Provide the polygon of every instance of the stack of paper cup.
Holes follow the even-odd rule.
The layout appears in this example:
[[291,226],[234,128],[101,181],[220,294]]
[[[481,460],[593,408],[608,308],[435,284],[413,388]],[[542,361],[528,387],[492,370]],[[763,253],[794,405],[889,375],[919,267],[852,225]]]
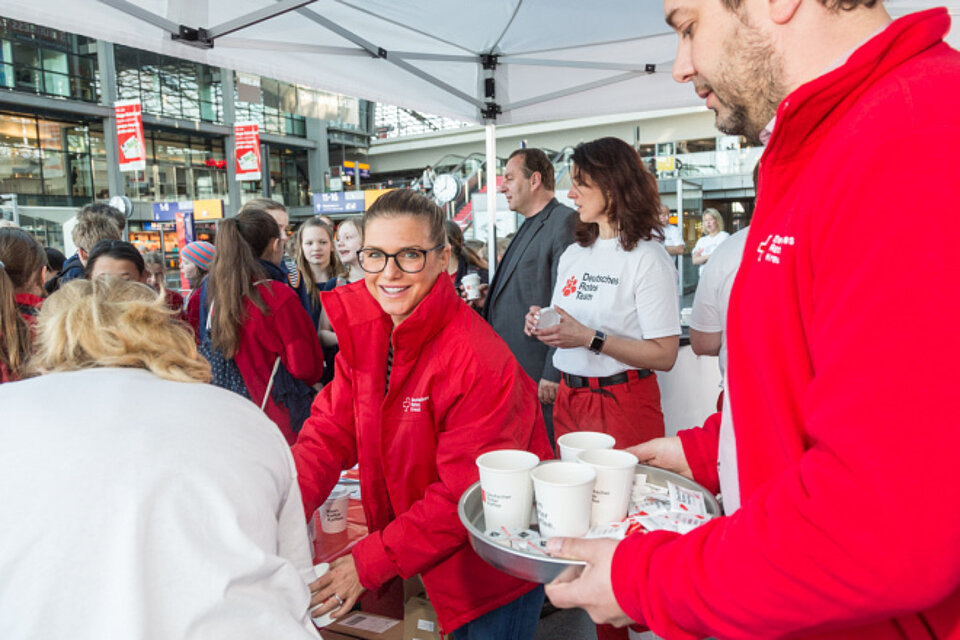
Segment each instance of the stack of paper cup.
[[579,453],[583,451],[595,449],[612,449],[616,443],[614,437],[601,432],[577,431],[565,434],[557,439],[561,460],[565,462],[577,462]]
[[531,452],[520,450],[498,450],[482,454],[476,460],[479,472],[485,524],[487,530],[503,527],[525,529],[529,526],[533,501],[533,488],[530,473],[539,463],[539,457]]
[[589,465],[563,461],[550,464],[543,464],[531,473],[533,479],[540,533],[545,538],[558,536],[571,537],[580,537],[588,532],[590,524],[593,488],[597,474]]
[[626,517],[631,497],[633,482],[638,461],[637,457],[627,451],[607,449],[595,449],[581,452],[578,456],[579,462],[594,469],[596,473],[596,480],[592,495],[592,507],[590,521],[591,526],[621,521]]
[[[319,617],[314,617],[311,615],[312,620],[316,627],[321,628],[328,626],[333,620],[332,616],[333,610]],[[314,566],[314,571],[317,578],[322,577],[329,569],[329,563],[322,563]]]
[[349,501],[349,490],[339,487],[334,489],[320,508],[321,522],[321,528],[324,533],[337,533],[345,531],[347,527],[347,520]]

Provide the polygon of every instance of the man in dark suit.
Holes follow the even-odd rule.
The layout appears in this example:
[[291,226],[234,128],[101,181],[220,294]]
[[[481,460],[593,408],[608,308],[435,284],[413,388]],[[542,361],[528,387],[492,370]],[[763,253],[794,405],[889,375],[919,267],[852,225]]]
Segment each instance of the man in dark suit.
[[554,168],[544,152],[538,149],[518,149],[511,154],[504,170],[502,183],[498,190],[505,194],[510,208],[525,218],[503,257],[486,296],[484,315],[494,329],[505,341],[525,371],[536,381],[550,440],[554,441],[552,414],[552,404],[556,398],[560,375],[552,363],[553,350],[535,338],[523,334],[524,318],[531,305],[549,307],[557,275],[559,257],[572,242],[576,213],[554,199]]

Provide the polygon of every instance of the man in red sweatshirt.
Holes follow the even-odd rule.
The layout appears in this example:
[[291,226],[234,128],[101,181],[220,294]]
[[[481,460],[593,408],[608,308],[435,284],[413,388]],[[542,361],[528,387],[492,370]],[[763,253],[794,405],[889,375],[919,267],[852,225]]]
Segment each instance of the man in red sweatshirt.
[[[960,54],[942,41],[951,24],[946,10],[937,9],[892,20],[876,0],[665,0],[667,21],[680,35],[674,78],[690,83],[716,114],[719,130],[768,142],[760,167],[758,202],[729,306],[727,392],[723,417],[639,453],[688,472],[714,489],[720,479],[726,515],[683,536],[665,532],[635,535],[623,541],[555,540],[554,551],[586,559],[589,565],[576,580],[547,586],[548,597],[559,606],[584,606],[597,622],[642,623],[663,637],[960,638],[960,509],[955,508],[957,483],[952,466],[960,449],[960,419],[953,404],[960,340],[952,330],[933,331],[945,321],[960,317],[960,299],[951,293],[955,278],[953,235],[947,228],[922,245],[902,236],[905,202],[934,226],[946,203],[960,200]],[[914,177],[903,151],[924,149]]]

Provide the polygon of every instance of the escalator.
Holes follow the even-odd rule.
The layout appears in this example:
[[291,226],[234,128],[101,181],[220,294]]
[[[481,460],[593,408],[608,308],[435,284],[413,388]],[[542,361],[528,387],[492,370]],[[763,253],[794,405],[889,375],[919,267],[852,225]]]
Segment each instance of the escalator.
[[[447,172],[455,176],[460,186],[457,197],[450,202],[443,205],[449,218],[453,219],[464,231],[473,223],[472,196],[477,193],[487,193],[486,166],[486,155],[478,152],[469,154],[462,161]],[[570,158],[573,152],[573,146],[568,146],[558,151],[544,149],[554,168],[556,189],[569,189],[570,179],[569,174]],[[497,175],[496,183],[499,188],[502,178],[502,172],[507,160],[498,156],[496,169]],[[452,156],[446,155],[442,159],[448,159]]]

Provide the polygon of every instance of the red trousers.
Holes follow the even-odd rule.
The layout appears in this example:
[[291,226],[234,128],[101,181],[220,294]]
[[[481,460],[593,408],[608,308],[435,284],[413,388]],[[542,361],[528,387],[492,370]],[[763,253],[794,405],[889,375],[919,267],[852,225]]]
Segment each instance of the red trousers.
[[664,420],[660,403],[660,393],[656,375],[652,374],[642,379],[631,378],[625,383],[603,387],[596,386],[594,379],[589,387],[572,389],[561,381],[553,412],[556,438],[573,431],[599,431],[613,436],[616,440],[615,448],[622,449],[665,435]]
[[[613,436],[616,440],[615,448],[622,449],[665,435],[664,420],[660,403],[660,393],[656,375],[652,374],[642,379],[631,378],[625,383],[600,388],[593,379],[590,387],[571,389],[565,382],[561,382],[553,411],[556,438],[573,431],[599,431]],[[628,636],[627,628],[617,628],[610,625],[597,625],[597,640],[626,640]]]

